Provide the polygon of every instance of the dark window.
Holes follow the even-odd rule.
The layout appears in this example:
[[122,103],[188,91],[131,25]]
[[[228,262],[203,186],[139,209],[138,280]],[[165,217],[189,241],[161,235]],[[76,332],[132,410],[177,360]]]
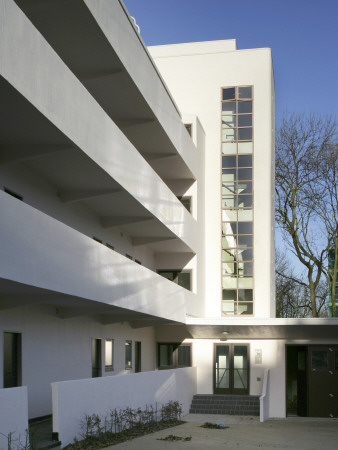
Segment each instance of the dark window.
[[192,136],[192,124],[185,124],[185,127],[188,132],[189,135]]
[[191,290],[191,271],[179,270],[158,270],[158,274],[159,274],[165,278],[176,283],[182,287],[188,290]]
[[241,99],[251,99],[252,97],[252,87],[248,87],[242,86],[243,87],[238,87],[238,98]]
[[191,213],[191,196],[179,196],[178,199],[187,210]]
[[233,88],[229,88],[223,89],[223,100],[231,100],[235,99],[235,87],[231,87]]
[[125,369],[131,369],[132,367],[132,341],[126,341],[125,344]]
[[191,344],[169,343],[158,343],[158,368],[163,370],[164,369],[169,369],[181,367],[191,367]]

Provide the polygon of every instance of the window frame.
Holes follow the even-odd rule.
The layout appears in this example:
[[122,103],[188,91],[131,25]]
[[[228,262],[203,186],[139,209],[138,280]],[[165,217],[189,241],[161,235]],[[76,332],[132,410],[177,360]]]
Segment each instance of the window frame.
[[[192,367],[192,343],[165,342],[158,342],[157,345],[157,369],[160,370],[168,370],[175,369],[179,368]],[[168,346],[173,346],[173,350],[171,356],[172,364],[166,365],[160,365],[160,346],[163,346],[161,345]],[[183,347],[189,347],[190,351],[189,356],[189,365],[179,365],[178,362],[178,349]]]

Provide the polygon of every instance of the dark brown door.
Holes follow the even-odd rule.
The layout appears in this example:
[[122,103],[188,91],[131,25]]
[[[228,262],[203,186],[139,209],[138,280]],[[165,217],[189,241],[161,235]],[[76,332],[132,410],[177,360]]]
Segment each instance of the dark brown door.
[[308,364],[309,368],[309,416],[314,417],[338,417],[338,347],[328,346],[309,347],[309,360]]
[[21,385],[21,334],[17,333],[5,332],[4,335],[4,378],[3,387],[6,388],[16,387]]
[[226,394],[245,395],[249,394],[249,358],[248,345],[230,344],[218,344],[215,346],[214,379],[214,394]]
[[92,339],[92,377],[98,377],[102,376],[102,369],[101,348],[101,339]]

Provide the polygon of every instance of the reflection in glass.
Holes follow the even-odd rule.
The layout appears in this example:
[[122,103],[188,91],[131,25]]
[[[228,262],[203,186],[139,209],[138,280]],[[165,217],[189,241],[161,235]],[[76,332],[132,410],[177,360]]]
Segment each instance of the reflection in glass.
[[222,195],[227,195],[225,196],[232,194],[236,194],[236,183],[234,182],[228,182],[226,183],[222,183]]
[[[229,222],[227,223],[222,223],[222,234],[225,235],[232,234],[236,234],[237,232],[237,223],[235,222]],[[222,238],[222,244],[223,244],[223,239],[225,238]],[[227,243],[225,242],[224,242],[225,245]],[[224,249],[224,246],[223,247]]]
[[252,199],[252,195],[239,195],[238,198],[238,207],[241,208],[248,208],[249,206],[251,209],[253,204]]
[[238,265],[238,270],[239,276],[249,276],[253,274],[253,263],[251,262],[239,262]]
[[236,129],[232,128],[222,128],[222,141],[232,141],[236,140]]
[[234,388],[241,389],[247,389],[248,385],[248,376],[247,378],[248,363],[247,346],[239,346],[235,345],[234,348],[233,364],[234,366]]
[[236,290],[223,289],[223,297],[222,295],[223,300],[231,301],[236,300],[237,296],[236,295]]
[[239,259],[243,261],[249,261],[253,260],[253,248],[248,248],[244,250],[239,250]]
[[251,142],[239,142],[238,145],[238,153],[241,154],[251,154],[253,151],[253,143]]
[[235,143],[222,143],[222,153],[225,154],[236,154],[237,150],[237,144]]
[[222,210],[222,221],[232,222],[233,221],[237,221],[237,210],[233,209],[229,209],[225,210]]
[[246,181],[244,182],[242,181],[238,183],[238,193],[241,194],[251,194],[252,192],[252,181]]
[[236,196],[222,196],[222,208],[232,208],[236,207]]
[[228,315],[234,315],[235,313],[235,305],[234,301],[223,301],[222,304],[222,310],[223,314]]
[[231,275],[236,274],[236,264],[234,263],[229,262],[225,263],[222,263],[222,269],[223,275]]
[[[222,171],[222,183],[225,182],[231,182],[235,180],[236,180],[237,175],[236,174],[236,168],[223,168]],[[243,170],[252,170],[250,169],[240,169]]]
[[248,247],[252,247],[253,245],[253,236],[251,235],[239,235],[238,238],[238,243],[239,247],[244,248]]
[[252,301],[253,299],[253,290],[251,289],[239,289],[238,292],[238,300],[241,301]]
[[241,209],[239,210],[238,211],[238,221],[252,221],[253,219],[253,210],[251,209]]
[[241,277],[239,278],[238,279],[238,288],[241,289],[253,289],[253,278],[251,277]]
[[312,351],[311,356],[311,365],[312,369],[319,370],[327,370],[328,368],[328,352],[326,351]]
[[229,365],[230,361],[229,354],[229,346],[221,345],[216,345],[216,362],[215,373],[216,377],[215,382],[215,387],[224,389],[229,388],[230,377],[229,374],[230,369]]
[[251,140],[252,138],[252,128],[239,128],[237,129],[238,135],[238,140],[240,141],[247,140]]
[[223,276],[223,287],[226,289],[237,289],[237,277],[225,276]]
[[253,303],[251,302],[239,302],[236,309],[236,314],[253,314]]
[[225,112],[222,112],[222,124],[223,126],[236,127],[236,115],[230,115]]

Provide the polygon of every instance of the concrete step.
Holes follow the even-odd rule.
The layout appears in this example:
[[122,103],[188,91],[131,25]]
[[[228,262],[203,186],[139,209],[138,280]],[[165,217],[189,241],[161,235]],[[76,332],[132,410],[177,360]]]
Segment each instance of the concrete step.
[[194,396],[191,404],[190,413],[201,414],[218,414],[241,415],[246,415],[259,416],[260,408],[259,396],[235,395],[205,395],[199,394]]

